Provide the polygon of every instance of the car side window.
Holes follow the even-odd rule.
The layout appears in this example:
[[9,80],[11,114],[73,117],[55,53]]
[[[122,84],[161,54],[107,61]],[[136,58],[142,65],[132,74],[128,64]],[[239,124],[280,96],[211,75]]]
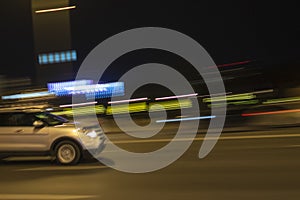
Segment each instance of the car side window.
[[8,125],[11,126],[32,126],[34,121],[35,121],[35,117],[33,115],[25,113],[14,113],[9,116],[8,117]]

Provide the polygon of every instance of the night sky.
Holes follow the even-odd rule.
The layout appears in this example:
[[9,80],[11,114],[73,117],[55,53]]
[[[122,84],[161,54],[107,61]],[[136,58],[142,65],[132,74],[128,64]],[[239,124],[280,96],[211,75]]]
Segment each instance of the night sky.
[[[78,52],[78,62],[74,63],[74,70],[78,68],[85,57],[97,44],[109,37],[122,31],[133,28],[148,26],[153,26],[170,28],[186,34],[198,41],[210,54],[217,64],[248,60],[275,60],[283,58],[299,60],[300,44],[299,38],[300,33],[299,12],[295,3],[284,1],[202,1],[152,0],[153,1],[138,0],[71,0],[70,5],[76,4],[77,8],[71,12],[72,45]],[[0,2],[1,14],[1,67],[0,74],[5,74],[9,76],[34,76],[34,49],[32,26],[31,9],[30,0],[10,0]]]

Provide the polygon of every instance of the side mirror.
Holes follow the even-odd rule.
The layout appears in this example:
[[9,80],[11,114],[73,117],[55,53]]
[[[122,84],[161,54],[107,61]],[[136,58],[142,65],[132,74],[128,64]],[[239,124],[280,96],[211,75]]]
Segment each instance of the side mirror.
[[45,123],[39,120],[36,121],[34,121],[33,126],[36,128],[40,128],[44,127],[45,124],[43,124]]

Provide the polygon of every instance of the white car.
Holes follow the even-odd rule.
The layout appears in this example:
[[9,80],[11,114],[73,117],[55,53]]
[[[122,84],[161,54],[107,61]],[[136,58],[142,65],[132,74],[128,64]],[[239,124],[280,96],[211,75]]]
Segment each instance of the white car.
[[45,112],[21,111],[6,111],[4,112],[0,112],[0,153],[2,157],[15,156],[22,156],[49,155],[54,157],[59,164],[68,165],[77,164],[81,159],[81,158],[93,156],[100,153],[105,146],[105,137],[102,130],[99,126],[81,128],[81,129],[76,128],[74,124],[70,123],[64,118]]

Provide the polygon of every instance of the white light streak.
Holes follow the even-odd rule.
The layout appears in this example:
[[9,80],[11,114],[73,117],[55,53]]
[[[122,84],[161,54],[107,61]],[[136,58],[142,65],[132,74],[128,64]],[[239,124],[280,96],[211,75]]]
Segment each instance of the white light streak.
[[193,94],[182,95],[174,96],[165,97],[155,98],[156,101],[161,100],[173,99],[180,98],[190,97],[194,97],[198,95],[197,93],[195,93]]
[[94,102],[90,102],[82,103],[74,104],[60,105],[59,107],[63,108],[76,106],[80,106],[93,105],[98,103],[95,101]]
[[112,101],[108,102],[108,104],[112,104],[125,103],[133,102],[142,101],[146,101],[149,99],[147,98],[136,98],[136,99],[122,100],[116,101]]
[[34,12],[38,14],[39,13],[44,13],[51,12],[60,11],[74,9],[77,7],[75,6],[70,6],[66,7],[57,8],[49,9],[37,10]]
[[188,121],[196,120],[207,119],[212,119],[217,117],[215,116],[203,116],[201,117],[197,117],[185,118],[175,119],[161,120],[157,120],[156,123],[160,123],[173,122]]

